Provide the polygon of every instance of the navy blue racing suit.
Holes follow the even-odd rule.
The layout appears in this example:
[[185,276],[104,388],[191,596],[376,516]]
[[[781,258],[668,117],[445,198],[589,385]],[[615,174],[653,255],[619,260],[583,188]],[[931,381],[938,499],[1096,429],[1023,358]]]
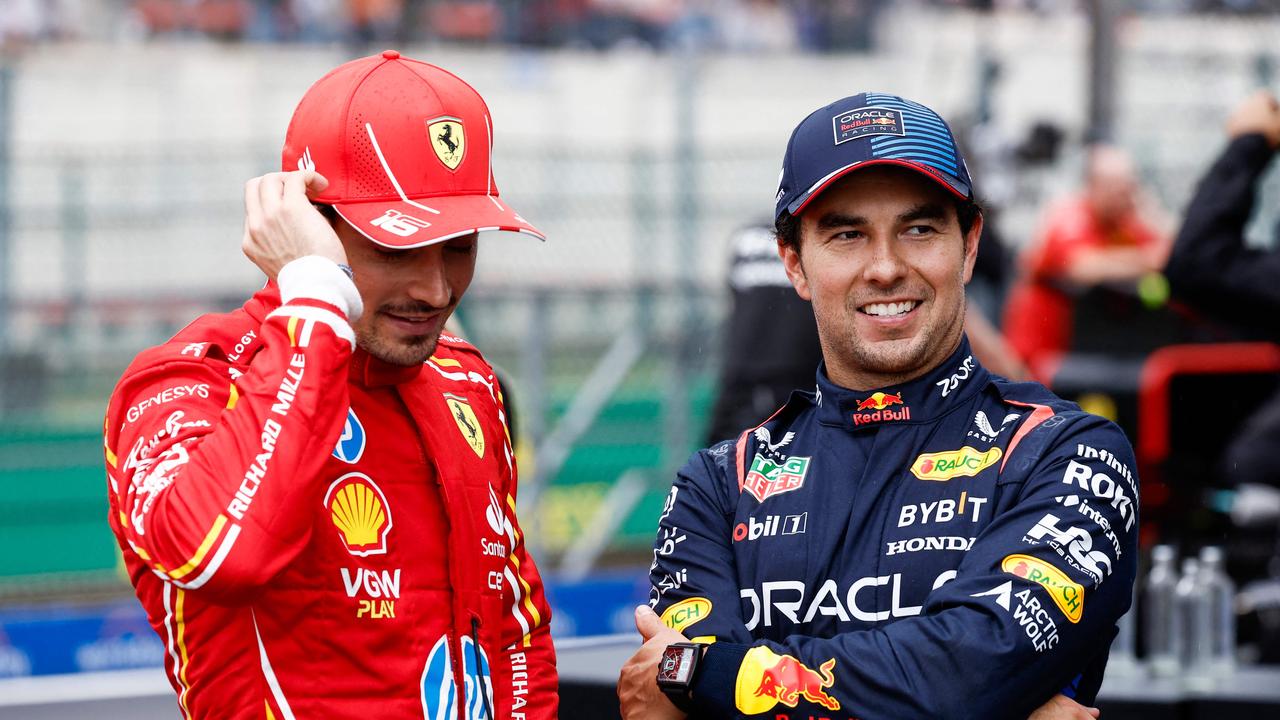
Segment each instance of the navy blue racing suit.
[[988,373],[972,356],[966,339],[948,360],[918,380],[872,392],[854,392],[833,384],[820,366],[815,393],[798,392],[765,424],[697,453],[678,474],[665,504],[655,545],[650,603],[667,624],[698,642],[710,642],[693,688],[694,717],[795,719],[1024,718],[1058,691],[1092,703],[1118,619],[1129,609],[1136,572],[1138,486],[1130,444],[1118,427],[1031,383],[1014,383]]

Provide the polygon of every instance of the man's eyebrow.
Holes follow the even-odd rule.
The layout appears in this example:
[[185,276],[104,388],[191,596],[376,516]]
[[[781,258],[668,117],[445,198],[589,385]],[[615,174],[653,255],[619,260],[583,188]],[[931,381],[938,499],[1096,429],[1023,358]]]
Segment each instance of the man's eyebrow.
[[859,226],[869,224],[867,218],[860,216],[849,215],[836,211],[832,211],[821,216],[818,221],[817,226],[819,230],[827,230],[838,227]]
[[899,215],[897,219],[899,223],[906,223],[921,220],[926,220],[945,221],[947,218],[946,210],[942,205],[935,203],[925,203],[914,207]]

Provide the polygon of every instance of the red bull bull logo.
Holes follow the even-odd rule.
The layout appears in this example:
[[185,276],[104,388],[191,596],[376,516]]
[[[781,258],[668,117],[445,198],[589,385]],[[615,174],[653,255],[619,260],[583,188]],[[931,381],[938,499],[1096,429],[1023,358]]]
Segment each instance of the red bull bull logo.
[[835,683],[833,671],[836,663],[834,658],[826,660],[816,672],[791,655],[777,655],[767,647],[760,646],[750,649],[744,659],[737,677],[735,701],[738,710],[748,715],[768,712],[778,703],[795,708],[801,700],[819,705],[831,711],[840,710],[840,703],[826,691]]
[[[910,408],[905,405],[900,393],[886,393],[878,391],[857,403],[852,419],[855,425],[906,420],[910,419]],[[894,405],[901,406],[898,410],[891,409]]]
[[859,402],[856,408],[857,411],[872,410],[881,410],[892,405],[904,405],[900,393],[889,394],[881,392],[876,392],[867,398]]

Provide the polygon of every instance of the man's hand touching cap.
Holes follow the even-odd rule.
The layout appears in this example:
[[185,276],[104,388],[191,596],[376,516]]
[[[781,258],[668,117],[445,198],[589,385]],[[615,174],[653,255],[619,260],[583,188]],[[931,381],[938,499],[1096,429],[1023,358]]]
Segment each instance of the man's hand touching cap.
[[246,256],[270,278],[275,280],[281,268],[293,260],[310,255],[324,257],[340,265],[347,264],[346,253],[337,235],[326,218],[311,204],[309,196],[323,191],[329,185],[326,178],[310,169],[301,171],[271,173],[249,180],[245,187],[245,222],[242,248]]

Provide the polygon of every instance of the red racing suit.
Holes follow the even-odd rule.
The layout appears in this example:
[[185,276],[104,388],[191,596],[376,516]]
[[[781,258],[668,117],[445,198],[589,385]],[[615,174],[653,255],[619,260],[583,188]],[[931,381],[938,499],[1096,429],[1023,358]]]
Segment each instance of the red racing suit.
[[500,387],[477,349],[458,339],[442,335],[433,357],[418,367],[390,366],[357,349],[347,313],[360,303],[354,287],[334,263],[314,257],[297,260],[236,312],[200,317],[167,343],[141,353],[122,377],[110,401],[104,432],[111,521],[137,594],[167,649],[166,669],[186,718],[310,718],[545,719],[557,717],[557,680],[547,601],[515,516],[516,473]]

